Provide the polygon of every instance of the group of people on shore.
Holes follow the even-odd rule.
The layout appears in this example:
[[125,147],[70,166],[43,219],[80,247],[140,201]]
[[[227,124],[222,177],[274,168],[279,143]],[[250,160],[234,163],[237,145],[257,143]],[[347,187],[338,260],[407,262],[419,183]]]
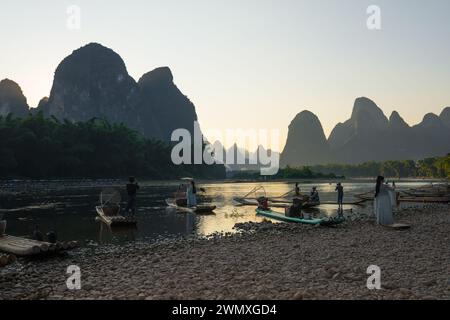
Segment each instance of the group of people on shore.
[[[396,203],[395,182],[392,183],[392,187],[387,184],[383,176],[378,176],[376,182],[374,200],[374,211],[377,224],[384,225],[388,225],[393,224],[393,217],[392,208]],[[183,199],[186,199],[186,203],[187,207],[193,207],[197,205],[197,188],[194,179],[189,179],[188,183],[180,185],[178,193],[183,195]],[[140,187],[135,178],[131,176],[126,186],[128,197],[127,205],[124,212],[134,214],[136,210],[136,194]],[[343,212],[344,187],[340,181],[336,185],[335,190],[337,194],[338,214],[342,216]],[[310,202],[320,203],[320,197],[316,186],[313,186],[307,198]],[[293,190],[297,198],[302,196],[298,181]]]
[[[390,225],[394,223],[392,208],[397,204],[397,199],[395,189],[395,182],[392,182],[392,187],[388,184],[383,176],[378,176],[376,182],[374,198],[374,212],[377,224],[382,225]],[[337,194],[338,214],[342,216],[343,212],[344,187],[340,181],[336,185],[335,190]],[[319,195],[316,187],[314,186],[311,191],[308,200],[314,202],[319,202]],[[295,182],[294,192],[297,197],[301,196],[299,184]]]
[[[197,206],[197,188],[194,179],[189,179],[188,184],[181,184],[177,194],[186,199],[186,205],[189,207],[193,207]],[[126,189],[128,197],[127,204],[125,211],[126,214],[130,214],[130,213],[134,215],[136,210],[136,200],[137,192],[140,188],[140,187],[135,177],[129,177],[129,181],[126,185]]]

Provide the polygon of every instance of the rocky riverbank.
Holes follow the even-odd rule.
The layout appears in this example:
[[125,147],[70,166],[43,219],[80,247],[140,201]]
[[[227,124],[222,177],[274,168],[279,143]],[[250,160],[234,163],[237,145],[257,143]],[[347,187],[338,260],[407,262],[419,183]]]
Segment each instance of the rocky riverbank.
[[[244,231],[236,234],[214,235],[208,238],[170,239],[153,243],[135,243],[119,247],[109,246],[81,248],[66,255],[44,260],[20,260],[0,271],[0,299],[450,299],[450,211],[448,205],[437,205],[420,210],[415,208],[405,209],[396,214],[396,221],[411,224],[411,230],[397,231],[374,225],[372,218],[362,218],[346,222],[336,227],[314,227],[302,225],[262,223],[248,223],[237,226]],[[366,286],[367,276],[366,271],[369,264],[381,267],[381,290],[368,290]],[[69,265],[78,265],[81,269],[81,290],[68,290],[65,283],[69,276],[66,272]]]

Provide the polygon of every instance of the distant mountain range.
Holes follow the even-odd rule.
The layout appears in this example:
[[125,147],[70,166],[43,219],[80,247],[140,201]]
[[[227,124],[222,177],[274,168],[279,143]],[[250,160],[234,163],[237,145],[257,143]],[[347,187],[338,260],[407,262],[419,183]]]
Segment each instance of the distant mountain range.
[[395,110],[388,119],[380,108],[370,99],[363,97],[356,99],[350,119],[336,125],[327,140],[324,134],[319,118],[309,111],[302,111],[291,122],[285,147],[280,156],[280,163],[282,167],[287,165],[294,166],[337,163],[355,164],[370,161],[378,161],[411,159],[415,160],[433,156],[441,156],[450,152],[450,107],[445,107],[439,116],[432,113],[426,114],[420,124],[410,127]]
[[[36,108],[30,108],[20,86],[12,80],[6,79],[0,81],[0,115],[12,114],[19,117],[25,116],[30,112],[42,112],[47,117],[53,116],[60,120],[85,121],[96,117],[106,119],[113,123],[121,122],[150,138],[169,141],[172,131],[178,128],[184,128],[192,132],[197,116],[194,104],[174,85],[172,71],[167,67],[158,68],[145,74],[136,82],[128,73],[124,62],[120,56],[112,50],[96,43],[91,43],[74,51],[58,65],[49,97],[43,97]],[[395,110],[388,119],[380,108],[370,99],[362,97],[356,99],[350,119],[336,125],[327,140],[319,119],[309,111],[302,111],[291,121],[285,147],[280,156],[281,167],[335,163],[345,163],[354,164],[372,160],[377,161],[411,159],[419,159],[431,156],[441,156],[450,152],[450,107],[445,108],[439,116],[431,113],[425,115],[422,122],[410,127]],[[235,144],[230,150],[223,150],[225,154],[232,152],[243,154],[246,165],[236,163],[228,165],[229,170],[259,170],[260,165],[248,165],[250,159],[255,159],[258,150],[252,153],[239,148]]]
[[120,56],[112,50],[96,43],[91,43],[74,51],[59,64],[55,72],[53,83],[49,98],[45,97],[41,100],[36,108],[30,108],[18,84],[8,79],[0,81],[0,115],[11,114],[22,117],[30,111],[35,112],[42,111],[46,117],[53,116],[61,120],[66,119],[70,121],[85,121],[95,117],[106,119],[112,123],[123,123],[148,137],[170,142],[170,137],[173,130],[179,128],[185,128],[193,133],[193,124],[197,117],[194,105],[174,84],[171,70],[166,67],[158,68],[145,74],[136,82],[128,73],[124,62]]
[[260,160],[259,154],[261,153],[265,155],[271,156],[273,152],[275,157],[278,153],[269,149],[265,149],[263,146],[259,145],[256,150],[252,152],[240,147],[238,147],[236,143],[228,149],[224,149],[224,156],[226,157],[227,161],[231,160],[231,162],[225,165],[227,170],[232,171],[240,171],[244,170],[251,171],[260,171],[261,167],[267,167],[267,164],[262,164]]

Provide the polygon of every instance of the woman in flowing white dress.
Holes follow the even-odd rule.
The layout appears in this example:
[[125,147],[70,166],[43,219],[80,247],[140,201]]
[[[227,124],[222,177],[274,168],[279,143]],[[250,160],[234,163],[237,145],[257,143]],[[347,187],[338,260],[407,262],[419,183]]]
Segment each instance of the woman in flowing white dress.
[[389,225],[393,224],[394,220],[393,219],[392,206],[390,192],[393,192],[393,189],[383,183],[384,181],[384,177],[378,175],[376,185],[374,201],[374,208],[376,219],[377,224],[382,225]]
[[186,195],[187,201],[187,205],[188,207],[192,207],[197,206],[196,192],[196,188],[195,183],[193,180],[188,183]]

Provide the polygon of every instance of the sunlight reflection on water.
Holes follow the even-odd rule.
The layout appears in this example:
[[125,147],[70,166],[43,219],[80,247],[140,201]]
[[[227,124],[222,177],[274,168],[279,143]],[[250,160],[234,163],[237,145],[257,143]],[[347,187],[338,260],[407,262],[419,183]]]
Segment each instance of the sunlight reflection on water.
[[[8,226],[7,230],[9,234],[21,236],[31,234],[34,226],[38,225],[41,231],[45,233],[55,229],[60,240],[78,240],[83,242],[104,243],[121,243],[138,240],[150,240],[162,236],[185,235],[191,234],[206,235],[216,232],[234,232],[233,226],[237,223],[251,221],[258,222],[264,219],[255,215],[255,207],[249,206],[234,207],[232,199],[235,196],[243,196],[253,188],[260,185],[264,186],[268,196],[279,196],[291,190],[294,186],[294,182],[238,183],[206,183],[199,185],[206,189],[206,194],[199,196],[217,206],[214,215],[198,215],[174,212],[166,209],[165,199],[172,196],[179,185],[175,182],[165,183],[144,182],[137,198],[138,211],[137,215],[138,225],[137,229],[111,229],[97,221],[94,207],[98,204],[98,197],[102,187],[82,188],[72,188],[50,191],[43,197],[35,198],[25,198],[19,203],[14,203],[15,206],[31,205],[45,201],[62,203],[64,207],[59,211],[20,212],[7,214]],[[313,186],[317,186],[322,202],[335,202],[337,196],[335,192],[335,183],[314,182],[300,183],[301,193],[308,193]],[[364,181],[344,181],[345,202],[355,201],[354,195],[373,190],[374,186],[372,182]],[[324,204],[317,208],[306,211],[314,216],[331,216],[337,214],[337,206],[332,204]],[[365,206],[343,206],[348,210],[352,209],[359,212],[371,214],[371,201]],[[424,182],[396,183],[399,189],[422,185]],[[280,212],[284,212],[283,208],[275,208]],[[125,200],[124,190],[121,190],[123,199]]]

